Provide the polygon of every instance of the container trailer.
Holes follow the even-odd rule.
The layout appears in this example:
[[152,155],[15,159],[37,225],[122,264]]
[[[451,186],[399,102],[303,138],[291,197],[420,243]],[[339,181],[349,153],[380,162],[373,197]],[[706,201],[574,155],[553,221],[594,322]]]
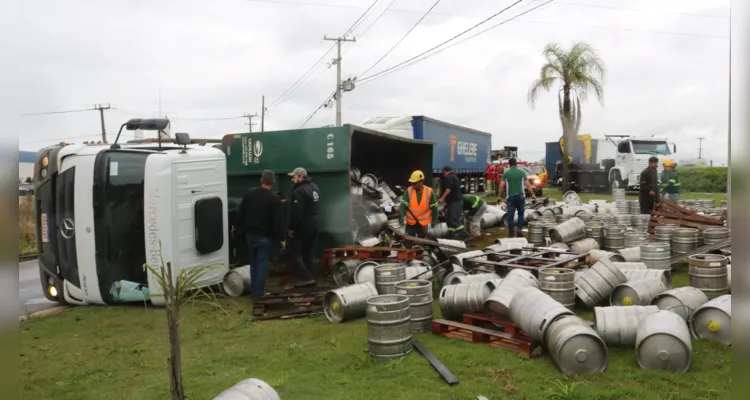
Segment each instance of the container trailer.
[[488,164],[491,160],[491,144],[492,134],[448,123],[424,116],[402,116],[400,117],[380,117],[367,119],[359,125],[366,128],[404,138],[419,140],[425,140],[435,142],[431,170],[434,175],[433,188],[440,192],[442,177],[442,168],[447,165],[451,167],[461,180],[465,193],[475,193],[484,192],[484,175]]

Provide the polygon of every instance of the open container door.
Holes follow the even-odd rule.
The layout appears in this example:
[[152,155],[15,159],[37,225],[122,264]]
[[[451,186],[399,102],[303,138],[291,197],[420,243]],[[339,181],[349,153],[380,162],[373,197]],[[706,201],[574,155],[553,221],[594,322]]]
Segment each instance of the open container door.
[[[203,272],[194,285],[201,288],[219,284],[228,270],[229,261],[226,165],[224,154],[218,149],[208,147],[199,149],[190,149],[186,153],[172,152],[152,155],[147,159],[144,187],[144,214],[146,250],[146,262],[158,272],[162,264],[171,263],[173,280],[175,283],[182,272],[194,268],[214,267]],[[159,306],[164,304],[163,292],[153,271],[148,270],[148,284],[152,303]]]

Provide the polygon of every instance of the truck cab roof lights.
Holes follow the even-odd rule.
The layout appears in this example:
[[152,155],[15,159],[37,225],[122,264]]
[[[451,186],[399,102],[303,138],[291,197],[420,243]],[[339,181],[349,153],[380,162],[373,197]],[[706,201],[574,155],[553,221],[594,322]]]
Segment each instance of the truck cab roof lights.
[[[165,130],[170,126],[170,122],[167,118],[148,119],[134,118],[121,125],[116,138],[115,143],[110,146],[111,149],[118,149],[121,147],[118,143],[123,128],[133,131],[136,130],[140,130],[159,131],[157,136],[160,140],[162,134],[166,134]],[[161,142],[159,139],[159,150],[161,150]]]

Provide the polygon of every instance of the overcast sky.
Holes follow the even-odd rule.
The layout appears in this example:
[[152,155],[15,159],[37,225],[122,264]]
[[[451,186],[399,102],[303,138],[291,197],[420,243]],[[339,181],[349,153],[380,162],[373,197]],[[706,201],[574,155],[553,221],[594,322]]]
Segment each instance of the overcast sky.
[[[130,117],[154,117],[161,111],[172,119],[172,131],[188,132],[194,137],[216,137],[248,130],[243,114],[261,113],[261,96],[266,94],[266,130],[293,128],[309,117],[335,88],[335,67],[328,68],[333,52],[283,98],[279,99],[333,44],[322,37],[343,35],[371,4],[372,0],[26,0],[16,1],[0,19],[0,42],[9,56],[0,66],[4,90],[0,105],[6,131],[18,135],[21,150],[33,150],[60,140],[79,141],[100,138],[99,114],[95,111],[38,116],[19,116],[26,113],[87,109],[98,103],[110,103],[114,109],[105,112],[106,128],[111,142],[120,124]],[[726,162],[729,53],[729,0],[554,0],[553,2],[415,64],[362,85],[343,97],[343,122],[356,124],[372,116],[423,115],[493,133],[493,146],[516,145],[522,158],[534,160],[544,157],[544,142],[557,140],[561,133],[555,94],[542,93],[534,110],[526,102],[527,91],[544,61],[541,52],[545,44],[555,42],[567,47],[574,41],[585,41],[596,47],[607,66],[603,107],[592,97],[583,106],[582,132],[598,137],[607,134],[665,135],[678,146],[678,159],[698,157],[699,137],[703,137],[703,157],[720,164]],[[353,31],[356,42],[344,44],[344,78],[360,76],[415,24],[435,0],[380,0]],[[516,0],[442,0],[399,46],[366,75],[370,75],[408,59],[448,39],[513,3]],[[463,38],[547,1],[525,0]],[[306,125],[312,127],[335,123],[334,108],[321,108]]]

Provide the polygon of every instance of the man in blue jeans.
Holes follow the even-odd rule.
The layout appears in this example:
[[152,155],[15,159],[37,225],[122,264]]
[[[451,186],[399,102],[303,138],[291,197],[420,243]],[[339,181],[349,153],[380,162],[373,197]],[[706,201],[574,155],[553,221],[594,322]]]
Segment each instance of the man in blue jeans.
[[262,299],[265,294],[265,284],[269,268],[271,246],[277,240],[283,240],[284,236],[283,231],[281,201],[278,195],[271,190],[275,182],[275,177],[272,171],[267,170],[262,172],[261,187],[251,188],[245,194],[238,209],[238,220],[245,230],[248,249],[251,278],[251,295],[254,300]]
[[517,160],[512,157],[509,161],[510,167],[503,173],[502,180],[500,185],[498,201],[500,202],[502,196],[505,196],[507,203],[507,211],[508,237],[514,237],[514,228],[515,212],[518,211],[518,228],[515,236],[522,237],[522,228],[524,224],[525,200],[525,193],[524,188],[527,188],[533,200],[536,200],[531,184],[526,177],[526,173],[517,167]]

